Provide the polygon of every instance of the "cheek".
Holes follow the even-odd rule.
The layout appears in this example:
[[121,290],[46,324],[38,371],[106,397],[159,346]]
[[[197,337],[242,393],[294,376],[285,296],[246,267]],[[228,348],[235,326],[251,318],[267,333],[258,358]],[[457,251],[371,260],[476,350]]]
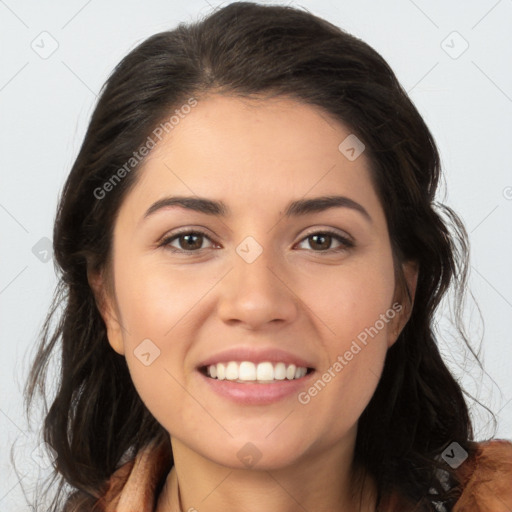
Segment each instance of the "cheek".
[[[378,323],[378,330],[385,333],[391,324],[389,318],[384,327],[379,319],[391,309],[395,287],[393,260],[390,252],[383,250],[378,252],[374,251],[366,257],[348,259],[338,266],[317,267],[314,273],[302,276],[298,282],[295,289],[318,320],[326,339],[330,340],[329,345],[334,346],[341,350],[361,333]],[[393,310],[389,316],[394,316]]]
[[354,260],[329,271],[317,272],[314,281],[309,278],[301,285],[305,302],[315,314],[325,354],[318,378],[302,397],[302,404],[314,404],[321,416],[328,411],[343,410],[343,419],[337,415],[326,422],[333,422],[331,426],[336,433],[347,428],[360,416],[374,392],[380,377],[388,348],[387,341],[398,315],[399,306],[392,307],[395,284],[392,254],[383,250],[371,258]]
[[142,258],[136,265],[132,265],[127,261],[120,263],[116,277],[116,287],[122,318],[128,332],[128,339],[130,344],[139,343],[142,339],[147,338],[163,341],[173,337],[174,333],[187,323],[187,316],[218,280],[217,274],[210,271],[201,272],[181,271],[175,266],[166,265],[161,263],[147,262]]
[[116,266],[116,289],[119,308],[122,314],[125,355],[131,377],[139,395],[146,406],[161,424],[167,426],[171,418],[181,418],[188,413],[184,406],[190,398],[184,390],[183,385],[187,378],[185,363],[188,351],[196,336],[195,329],[201,327],[202,323],[198,319],[201,301],[218,281],[218,273],[210,270],[191,272],[180,271],[166,264],[140,261],[136,265],[126,258]]

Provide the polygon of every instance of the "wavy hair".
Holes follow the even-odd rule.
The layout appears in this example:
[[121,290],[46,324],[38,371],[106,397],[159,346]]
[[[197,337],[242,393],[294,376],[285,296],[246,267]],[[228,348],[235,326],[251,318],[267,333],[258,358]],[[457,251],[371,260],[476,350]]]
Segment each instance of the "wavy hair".
[[456,473],[439,456],[453,440],[471,454],[476,446],[464,392],[441,358],[435,333],[434,313],[451,285],[455,289],[459,337],[469,346],[460,318],[468,264],[468,236],[460,219],[450,208],[434,200],[440,176],[440,159],[432,134],[385,60],[369,45],[332,24],[302,9],[237,1],[217,10],[202,20],[151,36],[136,47],[117,65],[103,87],[77,157],[61,193],[53,232],[54,258],[59,283],[45,321],[25,389],[26,410],[29,414],[37,392],[46,397],[48,367],[52,354],[59,359],[57,390],[49,409],[45,398],[44,439],[56,452],[53,479],[60,479],[50,510],[92,511],[113,471],[152,441],[169,436],[144,405],[132,382],[125,360],[109,346],[105,327],[88,280],[88,272],[109,269],[114,221],[124,197],[137,181],[139,163],[109,192],[108,199],[99,199],[97,192],[173,111],[192,97],[198,100],[212,94],[262,98],[288,97],[316,107],[345,124],[365,144],[373,181],[385,212],[395,262],[415,260],[420,264],[417,288],[410,319],[386,356],[384,370],[374,395],[359,420],[354,457],[377,482],[379,504],[383,504],[390,491],[397,491],[423,510],[434,511],[440,501],[450,511],[461,490]]

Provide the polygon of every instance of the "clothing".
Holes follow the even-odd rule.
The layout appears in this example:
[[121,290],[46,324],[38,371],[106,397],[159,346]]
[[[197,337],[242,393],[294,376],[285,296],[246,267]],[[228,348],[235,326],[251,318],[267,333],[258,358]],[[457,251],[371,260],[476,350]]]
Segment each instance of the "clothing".
[[[457,469],[457,473],[463,484],[463,491],[452,512],[512,512],[512,442],[505,440],[492,440],[478,443],[478,450],[474,456],[465,460]],[[124,464],[113,474],[108,483],[108,489],[98,503],[98,510],[102,512],[155,512],[157,502],[156,490],[158,486],[166,477],[169,471],[170,459],[169,444],[160,442],[160,444],[153,444],[140,451],[134,459]],[[170,490],[171,502],[165,505],[173,512],[180,512],[177,475],[173,466],[170,473]],[[398,497],[391,502],[395,504],[403,503]]]

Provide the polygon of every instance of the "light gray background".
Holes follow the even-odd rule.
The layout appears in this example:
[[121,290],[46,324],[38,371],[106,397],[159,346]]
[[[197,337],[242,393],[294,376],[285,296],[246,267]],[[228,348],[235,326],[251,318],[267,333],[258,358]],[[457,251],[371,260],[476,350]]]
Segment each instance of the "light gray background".
[[[154,33],[173,28],[179,22],[193,20],[226,3],[201,0],[174,1],[152,0],[147,2],[82,0],[45,2],[0,0],[0,107],[0,173],[0,223],[2,231],[2,262],[0,266],[0,302],[2,314],[0,377],[0,507],[1,511],[28,510],[22,495],[22,485],[28,493],[39,476],[47,475],[45,459],[31,453],[38,445],[37,420],[30,431],[23,415],[21,391],[27,372],[29,358],[53,292],[55,277],[51,258],[45,262],[45,237],[51,240],[57,197],[79,148],[100,87],[119,60],[138,43]],[[446,302],[439,316],[443,355],[468,390],[498,414],[497,437],[512,439],[512,269],[512,121],[512,0],[434,1],[417,0],[377,1],[318,1],[304,0],[291,3],[300,5],[368,42],[388,61],[432,131],[440,149],[446,184],[439,197],[458,212],[470,233],[471,251],[470,288],[481,309],[484,325],[472,300],[467,303],[468,332],[476,349],[482,339],[481,358],[489,375],[483,374],[454,337],[453,329],[448,322],[449,306]],[[478,440],[494,435],[489,416],[472,407]],[[14,472],[10,460],[10,446],[16,441],[19,476]],[[51,56],[52,45],[58,47]]]

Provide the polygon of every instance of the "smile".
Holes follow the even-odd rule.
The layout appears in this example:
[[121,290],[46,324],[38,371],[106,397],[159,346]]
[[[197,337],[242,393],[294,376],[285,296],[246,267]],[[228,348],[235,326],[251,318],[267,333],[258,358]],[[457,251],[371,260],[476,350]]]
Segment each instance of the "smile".
[[240,362],[234,361],[229,361],[210,365],[202,368],[202,372],[212,379],[225,380],[242,383],[248,382],[271,383],[276,381],[300,379],[312,370],[305,367],[299,367],[294,364],[286,364],[283,362],[278,362],[274,363],[266,361],[267,362],[254,363],[250,361],[244,361]]
[[[313,368],[299,367],[292,364],[286,365],[281,362],[273,363],[266,361],[257,364],[249,361],[231,361],[224,363],[219,363],[199,367],[196,373],[205,387],[206,397],[210,392],[241,405],[270,405],[286,398],[296,396],[308,386],[310,381],[315,378],[316,372]],[[290,377],[293,369],[293,378],[288,379],[288,370]]]

